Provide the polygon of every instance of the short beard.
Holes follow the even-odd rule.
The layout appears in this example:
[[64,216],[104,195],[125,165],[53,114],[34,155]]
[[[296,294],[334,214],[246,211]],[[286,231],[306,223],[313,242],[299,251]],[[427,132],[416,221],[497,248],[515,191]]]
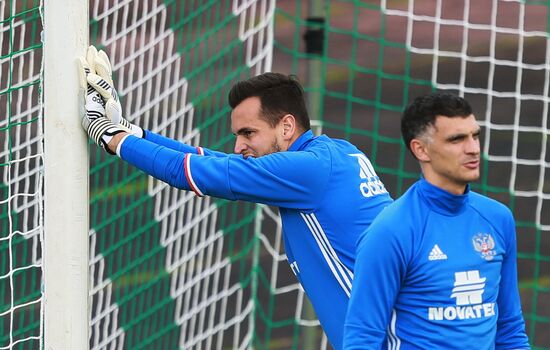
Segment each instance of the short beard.
[[272,142],[269,154],[279,152],[281,151],[281,148],[278,143],[276,139]]
[[274,153],[282,151],[281,150],[281,148],[276,139],[274,139],[271,144],[270,147],[267,152],[260,154],[257,152],[255,152],[249,156],[256,158]]

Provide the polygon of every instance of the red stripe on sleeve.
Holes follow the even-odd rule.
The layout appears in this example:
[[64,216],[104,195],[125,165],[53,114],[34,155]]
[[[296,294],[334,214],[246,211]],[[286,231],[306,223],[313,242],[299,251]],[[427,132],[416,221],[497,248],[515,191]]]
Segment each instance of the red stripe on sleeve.
[[190,168],[190,158],[191,154],[187,153],[185,156],[184,161],[184,172],[191,189],[197,196],[201,197],[205,196],[204,195],[196,185],[193,179]]

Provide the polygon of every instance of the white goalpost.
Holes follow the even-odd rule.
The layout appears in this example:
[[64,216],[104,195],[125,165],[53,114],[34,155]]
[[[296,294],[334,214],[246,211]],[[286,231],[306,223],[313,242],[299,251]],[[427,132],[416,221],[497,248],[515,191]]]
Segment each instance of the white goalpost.
[[88,289],[89,253],[88,176],[89,170],[88,139],[81,126],[81,117],[83,113],[84,91],[79,91],[79,85],[76,57],[85,55],[88,44],[88,0],[44,0],[43,84],[44,122],[44,243],[43,248],[44,298],[44,348],[49,349],[88,349],[89,317]]

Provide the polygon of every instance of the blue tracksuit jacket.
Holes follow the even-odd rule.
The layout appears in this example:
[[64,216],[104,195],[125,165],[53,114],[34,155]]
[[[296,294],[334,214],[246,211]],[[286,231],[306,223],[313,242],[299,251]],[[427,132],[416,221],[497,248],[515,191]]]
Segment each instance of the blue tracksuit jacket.
[[515,222],[511,213],[503,204],[468,190],[464,195],[453,195],[421,179],[400,198],[382,212],[358,242],[355,276],[345,327],[344,349],[480,349],[529,349],[517,286]]
[[199,147],[192,147],[147,131],[144,139],[128,136],[119,147],[119,153],[122,158],[149,174],[178,188],[193,191],[200,196],[206,195],[233,200],[241,200],[278,206],[282,221],[285,250],[289,263],[312,303],[322,326],[334,348],[341,350],[344,320],[350,293],[355,257],[355,248],[358,237],[366,229],[381,210],[392,201],[367,157],[349,142],[322,136],[315,137],[311,131],[304,132],[291,146],[287,152],[279,152],[255,158],[217,152]]

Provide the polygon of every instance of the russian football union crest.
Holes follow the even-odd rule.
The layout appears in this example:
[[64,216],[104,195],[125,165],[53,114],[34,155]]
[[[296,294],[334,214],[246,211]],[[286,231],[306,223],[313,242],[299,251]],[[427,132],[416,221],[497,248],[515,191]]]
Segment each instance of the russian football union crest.
[[479,252],[481,257],[488,261],[492,260],[496,254],[495,247],[495,242],[493,238],[490,234],[486,233],[478,233],[473,237],[472,241],[475,251]]

